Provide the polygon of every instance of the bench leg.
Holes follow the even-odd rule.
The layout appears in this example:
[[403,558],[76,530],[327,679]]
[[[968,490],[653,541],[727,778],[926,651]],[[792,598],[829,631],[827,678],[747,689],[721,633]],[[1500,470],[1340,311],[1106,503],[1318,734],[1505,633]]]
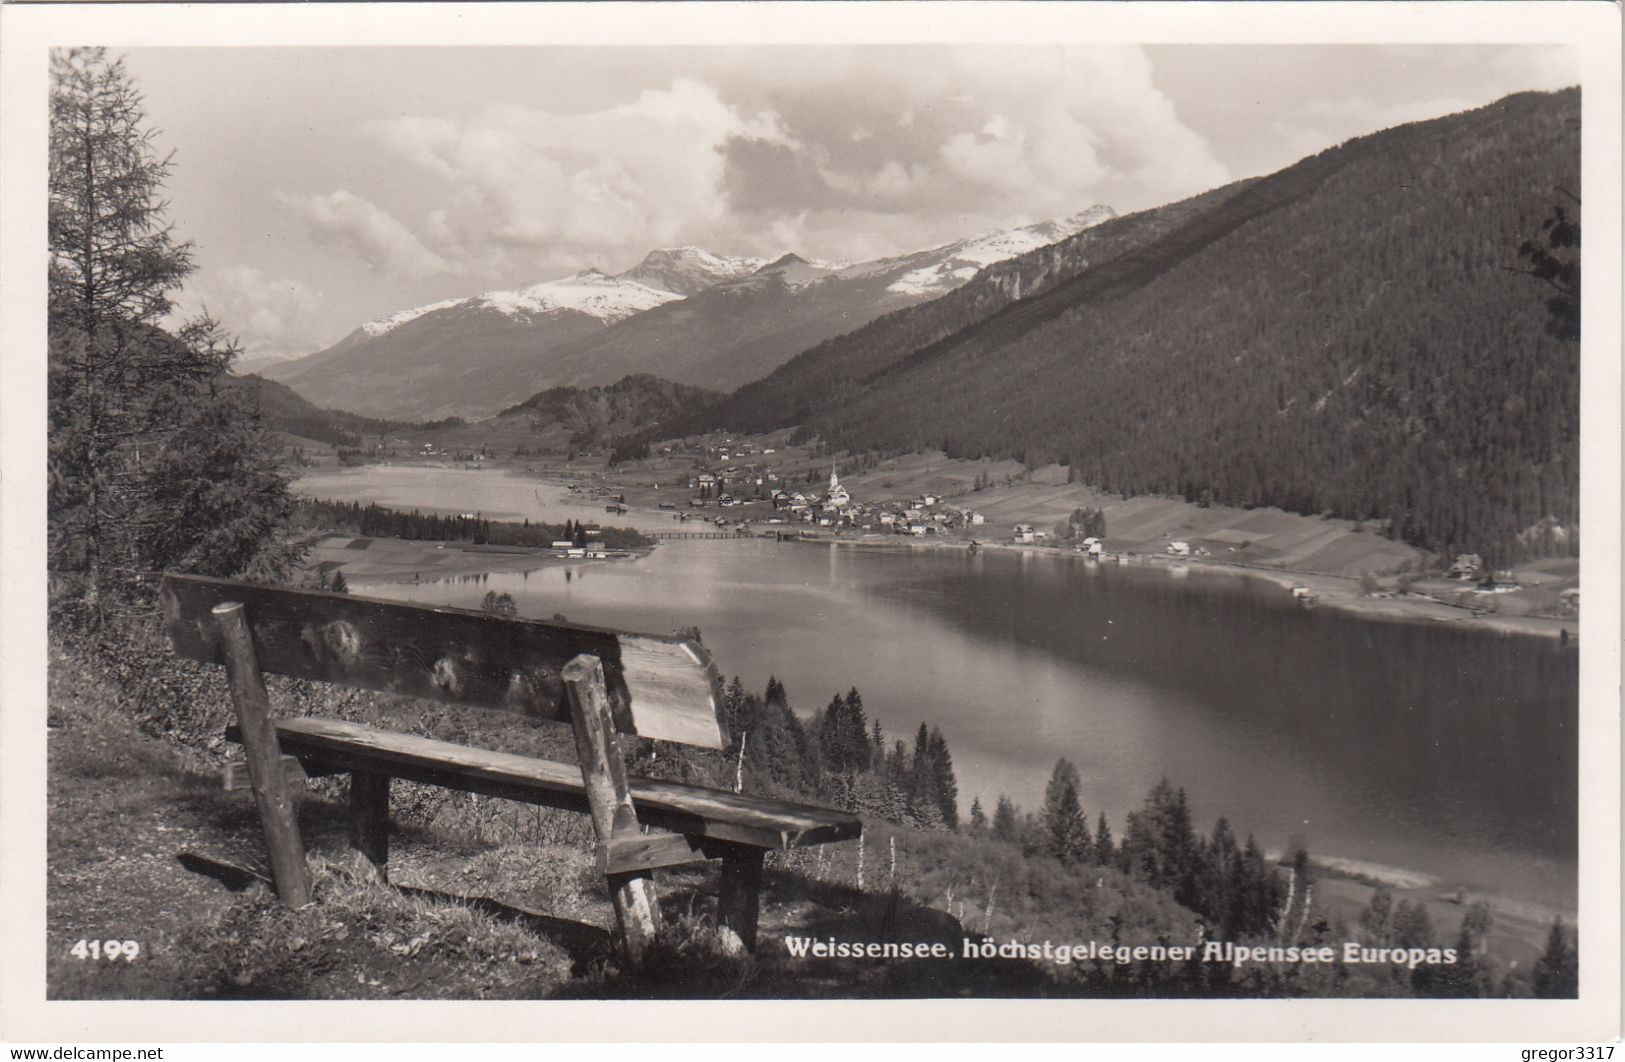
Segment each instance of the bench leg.
[[357,770],[351,773],[349,802],[350,816],[350,845],[375,869],[380,880],[387,881],[387,867],[389,844],[389,802],[390,776],[367,771]]
[[[639,829],[622,759],[616,742],[602,667],[598,658],[584,653],[571,660],[561,671],[570,702],[575,741],[589,810],[601,855],[607,862],[609,841],[638,835]],[[656,887],[649,870],[639,870],[606,875],[629,963],[634,967],[640,964],[644,953],[659,931],[661,920]]]
[[718,904],[718,925],[736,934],[746,951],[755,952],[757,935],[760,885],[762,876],[764,852],[759,848],[740,848],[723,855]]
[[240,602],[224,602],[211,609],[218,631],[231,694],[248,763],[248,770],[268,850],[273,879],[280,899],[289,906],[300,907],[311,902],[312,887],[293,802],[288,791],[276,730],[270,718],[269,698],[257,661],[252,634]]
[[645,869],[607,875],[606,879],[619,925],[630,957],[634,965],[640,963],[644,951],[660,930],[662,923],[658,901],[658,890],[650,870]]

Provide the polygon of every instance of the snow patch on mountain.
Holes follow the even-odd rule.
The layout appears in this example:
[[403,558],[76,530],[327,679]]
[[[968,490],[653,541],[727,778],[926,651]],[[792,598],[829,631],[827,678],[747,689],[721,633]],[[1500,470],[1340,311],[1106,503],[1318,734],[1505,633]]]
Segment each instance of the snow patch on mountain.
[[475,300],[478,305],[513,316],[525,316],[568,310],[585,313],[609,324],[683,297],[670,291],[660,290],[632,280],[609,276],[596,269],[589,269],[567,278],[539,283],[519,290],[489,292]]
[[717,255],[702,248],[684,246],[652,250],[639,265],[618,275],[621,278],[686,297],[695,294],[720,282],[748,275],[761,268],[767,259]]
[[934,262],[906,272],[887,287],[890,291],[913,296],[926,296],[945,293],[966,283],[982,268],[1058,242],[1117,215],[1110,207],[1096,205],[1067,218],[1033,224],[1009,230],[987,234],[944,246],[931,254]]
[[468,300],[462,299],[449,299],[399,311],[367,322],[360,326],[362,331],[369,336],[375,337],[386,333],[425,314],[456,306]]
[[793,252],[789,252],[770,263],[762,266],[748,277],[743,278],[735,283],[756,285],[764,283],[770,278],[774,278],[789,288],[798,289],[837,274],[839,266],[829,263],[810,261]]

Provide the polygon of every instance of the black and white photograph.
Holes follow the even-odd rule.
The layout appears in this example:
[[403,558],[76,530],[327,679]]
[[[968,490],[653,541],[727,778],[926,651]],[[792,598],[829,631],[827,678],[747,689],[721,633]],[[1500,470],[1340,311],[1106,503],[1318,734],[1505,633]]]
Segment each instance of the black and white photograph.
[[[1608,5],[1330,5],[1328,30],[1284,5],[1048,5],[495,5],[483,12],[368,4],[164,23],[160,5],[93,20],[11,8],[6,143],[35,153],[6,178],[5,450],[6,848],[38,874],[11,876],[6,939],[39,958],[28,991],[51,1006],[123,1002],[161,1029],[160,1005],[354,1004],[336,1038],[389,1039],[378,1002],[534,1001],[534,1018],[590,1001],[706,1001],[809,1018],[806,1001],[895,1004],[900,1036],[911,1001],[1057,1006],[1059,1038],[1088,1038],[1102,1003],[1261,1001],[1286,1010],[1332,1001],[1346,1038],[1383,1037],[1382,1008],[1406,1000],[1416,1040],[1443,1009],[1583,1039],[1618,1035],[1619,103],[1618,10]],[[1171,1036],[1142,1009],[1136,1039]]]

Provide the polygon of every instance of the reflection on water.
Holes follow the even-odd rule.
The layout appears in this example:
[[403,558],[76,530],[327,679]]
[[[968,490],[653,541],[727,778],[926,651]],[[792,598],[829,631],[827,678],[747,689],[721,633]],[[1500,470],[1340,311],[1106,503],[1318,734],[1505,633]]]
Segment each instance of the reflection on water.
[[[697,626],[725,672],[760,690],[771,673],[784,681],[797,708],[808,712],[854,685],[891,735],[908,738],[921,719],[941,727],[951,746],[964,804],[979,793],[985,807],[1002,791],[1031,810],[1058,755],[1079,765],[1089,814],[1104,810],[1115,826],[1161,775],[1186,788],[1202,822],[1222,814],[1276,848],[1299,833],[1320,853],[1420,869],[1454,885],[1572,908],[1576,890],[1578,660],[1553,642],[1439,624],[1385,622],[1298,607],[1284,589],[1260,582],[1202,571],[1106,565],[1028,553],[876,550],[839,546],[703,540],[668,542],[648,558],[489,576],[479,582],[378,586],[362,591],[476,608],[487,589],[511,593],[524,614],[657,632]],[[558,490],[543,488],[534,499],[556,507],[524,516],[564,519]],[[410,483],[403,478],[393,501],[411,505]],[[496,484],[500,476],[483,473],[452,481]]]

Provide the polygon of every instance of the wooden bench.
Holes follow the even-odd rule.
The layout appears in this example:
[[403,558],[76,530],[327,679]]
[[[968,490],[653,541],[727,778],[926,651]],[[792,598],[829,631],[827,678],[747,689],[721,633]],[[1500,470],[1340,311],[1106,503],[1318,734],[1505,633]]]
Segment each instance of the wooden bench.
[[[237,719],[227,737],[243,744],[279,897],[296,907],[310,901],[309,876],[289,789],[290,777],[350,774],[350,844],[382,874],[387,872],[389,783],[396,778],[590,814],[595,833],[597,866],[606,876],[628,956],[636,963],[659,927],[660,913],[651,870],[709,859],[722,860],[717,924],[749,950],[755,947],[759,887],[765,851],[856,838],[862,824],[847,812],[626,775],[616,735],[634,735],[716,750],[727,745],[715,670],[703,648],[681,639],[192,576],[167,575],[159,593],[172,646],[179,656],[226,666]],[[465,706],[505,710],[573,727],[579,766],[487,750],[320,717],[272,719],[262,671]]]

